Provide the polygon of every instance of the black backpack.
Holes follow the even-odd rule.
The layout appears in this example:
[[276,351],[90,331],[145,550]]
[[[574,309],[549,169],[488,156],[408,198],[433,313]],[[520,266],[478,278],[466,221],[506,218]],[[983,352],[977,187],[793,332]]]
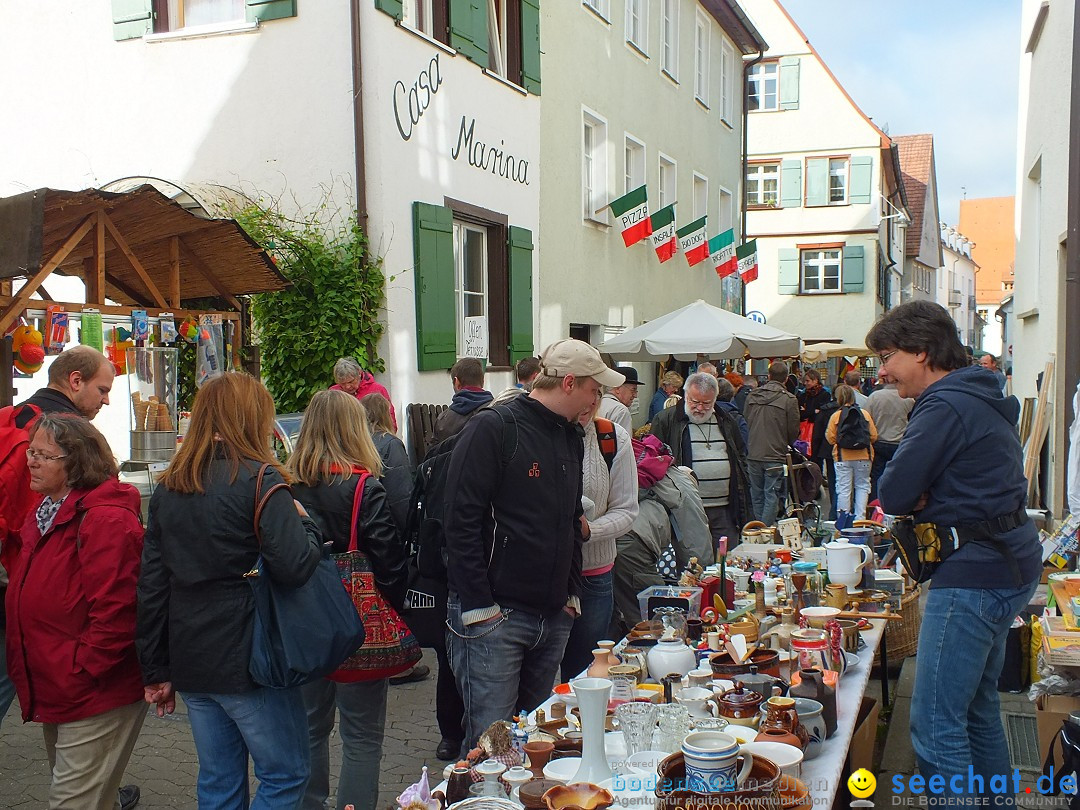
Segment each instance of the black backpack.
[[845,406],[842,410],[838,423],[837,440],[837,446],[844,449],[853,449],[858,450],[870,448],[870,436],[869,425],[859,406]]

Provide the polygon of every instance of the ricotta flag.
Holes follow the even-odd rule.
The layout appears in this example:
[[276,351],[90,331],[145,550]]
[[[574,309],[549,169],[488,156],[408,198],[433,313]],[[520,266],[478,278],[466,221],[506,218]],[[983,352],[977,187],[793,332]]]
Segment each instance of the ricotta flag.
[[618,219],[623,240],[626,247],[630,247],[652,234],[652,227],[648,210],[646,185],[642,186],[611,202],[610,207],[613,213]]
[[653,246],[660,262],[665,262],[675,254],[677,245],[674,208],[676,203],[672,203],[653,214],[650,219],[652,231],[651,237]]
[[732,228],[709,240],[708,245],[714,268],[721,279],[735,272],[737,268],[737,261],[735,256],[734,235],[734,229]]
[[744,284],[757,279],[758,275],[758,259],[757,254],[756,239],[741,245],[736,248],[736,253],[738,264],[738,271]]
[[708,241],[705,230],[706,222],[706,217],[704,216],[676,231],[679,238],[679,247],[685,255],[689,266],[693,266],[705,260],[709,256]]

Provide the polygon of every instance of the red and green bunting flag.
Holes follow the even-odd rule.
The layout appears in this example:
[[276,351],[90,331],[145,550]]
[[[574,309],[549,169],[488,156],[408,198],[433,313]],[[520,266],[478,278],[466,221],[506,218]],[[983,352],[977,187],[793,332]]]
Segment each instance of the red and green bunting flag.
[[735,272],[737,268],[737,262],[735,254],[734,235],[734,229],[730,229],[709,240],[708,247],[715,271],[720,278],[724,278]]
[[651,233],[652,244],[659,260],[662,264],[675,254],[677,247],[674,206],[675,202],[655,212],[651,217],[652,235]]
[[610,208],[618,220],[625,246],[630,247],[652,234],[653,230],[648,210],[646,185],[642,185],[610,203]]
[[736,254],[738,262],[738,271],[744,284],[757,279],[758,275],[758,259],[757,254],[756,239],[741,245],[736,248]]
[[686,256],[688,265],[692,267],[709,257],[708,240],[705,232],[706,216],[699,219],[685,226],[676,232],[679,239],[679,247]]

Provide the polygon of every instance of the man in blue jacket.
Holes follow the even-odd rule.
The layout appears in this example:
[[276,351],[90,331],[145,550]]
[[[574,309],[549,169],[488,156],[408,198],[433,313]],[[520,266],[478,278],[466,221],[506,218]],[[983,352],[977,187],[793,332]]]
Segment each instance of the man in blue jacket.
[[449,658],[466,711],[464,751],[474,746],[480,734],[495,721],[508,720],[520,710],[531,711],[550,695],[572,625],[580,611],[583,533],[587,531],[582,504],[583,433],[576,416],[597,403],[602,386],[616,387],[625,381],[622,375],[606,367],[596,349],[581,341],[566,338],[549,346],[540,358],[540,370],[531,391],[498,406],[479,410],[462,429],[448,465],[444,519],[449,587],[447,633]]
[[896,384],[899,395],[916,399],[904,437],[879,482],[879,496],[886,514],[913,515],[917,523],[936,523],[939,536],[951,536],[953,529],[963,544],[943,561],[933,575],[922,621],[911,710],[912,741],[923,778],[942,775],[947,796],[965,795],[971,769],[989,787],[991,775],[1012,773],[1006,739],[1000,720],[996,684],[1003,665],[1006,636],[1015,616],[1029,603],[1041,575],[1041,553],[1037,532],[1025,512],[1027,486],[1016,425],[1020,408],[1015,397],[1004,397],[992,372],[969,364],[948,312],[936,303],[915,300],[888,311],[866,336],[866,345],[880,355],[879,377]]

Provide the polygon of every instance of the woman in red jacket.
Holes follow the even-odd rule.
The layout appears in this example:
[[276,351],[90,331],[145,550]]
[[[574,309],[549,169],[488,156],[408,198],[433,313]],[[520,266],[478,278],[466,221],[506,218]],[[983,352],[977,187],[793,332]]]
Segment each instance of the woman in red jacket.
[[136,590],[143,541],[138,490],[117,480],[117,467],[105,438],[84,417],[67,414],[43,414],[34,425],[27,453],[31,489],[40,495],[23,526],[6,596],[7,626],[7,664],[19,698],[23,720],[41,722],[52,775],[49,808],[72,807],[107,810],[115,806],[121,779],[146,715],[141,674],[135,652]]

